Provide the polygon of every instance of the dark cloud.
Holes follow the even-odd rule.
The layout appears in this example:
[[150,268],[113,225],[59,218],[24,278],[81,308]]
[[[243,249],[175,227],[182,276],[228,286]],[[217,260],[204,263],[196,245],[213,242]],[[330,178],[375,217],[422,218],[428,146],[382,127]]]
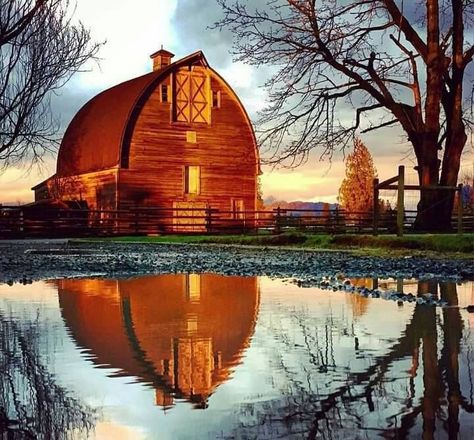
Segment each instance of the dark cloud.
[[187,54],[199,50],[203,50],[212,65],[217,68],[223,68],[229,65],[233,59],[230,53],[232,46],[232,34],[228,31],[221,31],[217,29],[210,29],[211,26],[222,17],[221,9],[214,0],[207,1],[197,0],[178,0],[176,11],[174,15],[172,23],[177,35],[180,46]]
[[51,108],[54,119],[60,124],[60,134],[64,133],[73,118],[83,105],[100,92],[100,90],[84,87],[73,80],[68,83],[56,94],[52,95],[51,102]]

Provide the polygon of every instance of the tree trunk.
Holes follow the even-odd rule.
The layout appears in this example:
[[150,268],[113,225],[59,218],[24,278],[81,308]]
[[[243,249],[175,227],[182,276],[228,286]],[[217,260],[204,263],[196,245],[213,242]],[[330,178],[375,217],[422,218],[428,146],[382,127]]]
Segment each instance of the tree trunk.
[[[422,186],[447,186],[456,187],[460,167],[461,155],[467,139],[464,124],[460,123],[457,130],[453,130],[446,136],[448,137],[445,146],[445,153],[443,158],[440,178],[438,179],[439,162],[437,158],[437,151],[429,155],[422,155],[418,156],[418,164],[419,184]],[[443,189],[431,190],[420,190],[420,201],[417,208],[417,216],[414,225],[414,229],[419,231],[440,232],[448,232],[452,230],[451,222],[455,196],[455,191]],[[434,151],[425,142],[424,151]]]
[[415,145],[415,151],[417,155],[418,166],[416,168],[418,172],[419,180],[419,184],[422,188],[420,191],[420,200],[417,207],[417,216],[414,225],[414,229],[420,231],[437,231],[447,229],[447,220],[442,215],[440,211],[440,203],[443,199],[440,191],[431,188],[438,186],[439,182],[439,164],[437,146],[437,138],[438,136],[436,132],[432,133],[425,133],[422,137],[420,144]]

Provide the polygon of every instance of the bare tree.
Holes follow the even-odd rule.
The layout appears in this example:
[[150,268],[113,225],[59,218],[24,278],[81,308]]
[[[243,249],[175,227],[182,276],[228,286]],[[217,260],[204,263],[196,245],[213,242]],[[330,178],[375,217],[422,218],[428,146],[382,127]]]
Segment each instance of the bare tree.
[[[317,147],[321,148],[321,156],[331,156],[335,148],[344,148],[357,132],[361,133],[399,124],[406,134],[416,157],[420,184],[437,188],[422,190],[416,226],[429,230],[449,229],[454,192],[439,187],[456,185],[461,156],[467,140],[467,132],[472,126],[472,105],[467,119],[466,99],[472,95],[463,89],[472,88],[472,77],[466,73],[473,59],[474,47],[466,38],[471,37],[474,2],[470,0],[269,0],[259,9],[250,8],[250,0],[231,2],[217,0],[225,14],[216,27],[230,29],[235,35],[234,51],[239,60],[258,66],[272,65],[278,68],[268,82],[270,105],[261,113],[261,143],[276,153],[270,160],[278,162],[289,160],[293,166],[307,160],[309,152]],[[355,110],[352,118],[338,111],[348,104]]]
[[79,22],[74,22],[72,16],[72,3],[68,0],[0,0],[0,167],[21,163],[33,163],[39,160],[45,152],[54,150],[57,145],[56,136],[60,126],[52,116],[50,102],[51,94],[61,88],[80,67],[88,60],[95,57],[100,45],[92,42],[89,31]]

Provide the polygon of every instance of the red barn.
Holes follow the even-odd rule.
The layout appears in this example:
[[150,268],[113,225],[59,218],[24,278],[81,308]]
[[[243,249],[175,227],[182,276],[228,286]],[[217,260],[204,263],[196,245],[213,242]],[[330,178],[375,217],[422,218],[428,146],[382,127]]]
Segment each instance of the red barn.
[[210,67],[203,53],[199,51],[175,62],[171,62],[174,55],[163,49],[150,56],[153,60],[153,72],[112,87],[93,98],[74,117],[65,134],[59,150],[56,174],[33,188],[36,201],[53,198],[85,201],[90,209],[107,210],[125,210],[138,207],[154,207],[175,210],[178,214],[189,208],[200,209],[210,208],[228,212],[229,218],[242,218],[242,212],[256,210],[257,176],[259,172],[258,150],[251,122],[237,95],[219,74]]

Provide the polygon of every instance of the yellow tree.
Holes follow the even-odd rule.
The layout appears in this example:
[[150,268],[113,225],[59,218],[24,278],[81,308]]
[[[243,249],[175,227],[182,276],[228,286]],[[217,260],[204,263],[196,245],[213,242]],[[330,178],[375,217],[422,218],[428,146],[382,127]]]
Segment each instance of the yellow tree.
[[[362,141],[358,137],[354,141],[354,149],[352,153],[347,156],[346,163],[345,177],[339,190],[339,195],[338,199],[341,206],[347,213],[367,213],[372,211],[373,203],[373,179],[377,177],[377,173],[370,153]],[[358,217],[357,214],[350,217]]]

